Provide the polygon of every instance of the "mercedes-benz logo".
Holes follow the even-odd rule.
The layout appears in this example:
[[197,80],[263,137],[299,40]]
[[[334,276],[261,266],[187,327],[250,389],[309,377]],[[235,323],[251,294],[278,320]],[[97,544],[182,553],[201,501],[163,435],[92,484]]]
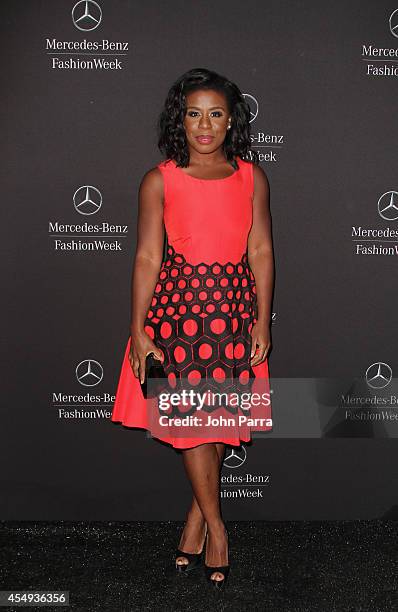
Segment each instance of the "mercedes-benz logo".
[[394,10],[389,19],[389,25],[390,31],[392,35],[398,38],[398,9]]
[[100,383],[103,378],[103,369],[101,365],[98,361],[91,359],[87,359],[82,361],[77,365],[76,370],[76,377],[79,383],[84,386],[95,386]]
[[257,100],[250,94],[246,94],[244,93],[243,95],[250,108],[250,118],[251,116],[249,123],[250,123],[255,120],[258,114],[258,105],[259,107]]
[[74,194],[73,199],[74,206],[76,210],[79,214],[85,215],[89,215],[96,214],[101,207],[102,203],[102,196],[100,191],[96,187],[86,185],[78,188]]
[[93,0],[81,0],[75,4],[72,10],[72,19],[76,28],[82,31],[90,31],[96,29],[100,25],[102,18],[102,11],[99,5]]
[[380,216],[384,219],[389,221],[398,220],[398,191],[388,191],[381,196],[378,201],[378,211]]
[[367,368],[365,376],[367,384],[372,388],[379,389],[386,387],[390,382],[392,378],[392,372],[391,368],[388,364],[381,362],[377,362],[372,364]]
[[246,460],[247,454],[246,448],[243,445],[239,448],[232,448],[229,452],[227,451],[223,462],[223,466],[233,469],[240,467]]

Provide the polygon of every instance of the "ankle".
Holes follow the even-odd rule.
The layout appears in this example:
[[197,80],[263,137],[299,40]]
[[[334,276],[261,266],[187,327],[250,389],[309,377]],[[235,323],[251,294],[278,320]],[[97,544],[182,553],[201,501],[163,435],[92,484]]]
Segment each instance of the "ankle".
[[191,524],[202,525],[205,523],[205,519],[201,513],[189,511],[186,517],[186,522],[190,522]]
[[209,522],[208,525],[208,530],[210,534],[219,535],[221,532],[222,534],[226,533],[226,530],[225,525],[222,519],[218,519],[215,521]]

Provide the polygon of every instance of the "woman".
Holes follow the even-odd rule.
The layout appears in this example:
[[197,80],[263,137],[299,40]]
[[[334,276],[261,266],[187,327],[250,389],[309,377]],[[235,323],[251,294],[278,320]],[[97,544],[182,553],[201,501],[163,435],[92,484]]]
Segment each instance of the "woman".
[[[159,119],[159,148],[167,158],[145,174],[139,189],[138,238],[133,268],[131,325],[111,419],[127,426],[147,429],[155,437],[182,451],[184,466],[193,490],[193,497],[177,551],[176,567],[179,572],[189,571],[197,565],[202,551],[206,545],[205,568],[206,575],[216,589],[224,586],[229,572],[228,535],[220,512],[220,472],[226,444],[236,446],[251,439],[251,430],[270,430],[269,382],[267,357],[270,347],[271,304],[274,274],[268,181],[263,169],[244,158],[250,154],[258,165],[258,155],[250,150],[249,108],[237,86],[224,77],[205,69],[192,69],[180,77],[171,88]],[[174,409],[165,413],[143,396],[140,384],[144,382],[146,358],[151,352],[162,365],[169,385],[183,381],[184,387],[196,388],[198,381],[213,389],[247,389],[250,382],[264,382],[269,400],[258,407],[250,404],[250,415],[262,418],[244,421],[243,410],[206,403],[205,413],[192,403],[179,412]],[[201,415],[201,424],[189,422],[183,430],[169,415]],[[229,415],[227,428],[222,429],[222,419],[212,419],[211,425],[203,426],[203,416],[218,416],[221,410]],[[166,259],[162,258],[166,229]]]

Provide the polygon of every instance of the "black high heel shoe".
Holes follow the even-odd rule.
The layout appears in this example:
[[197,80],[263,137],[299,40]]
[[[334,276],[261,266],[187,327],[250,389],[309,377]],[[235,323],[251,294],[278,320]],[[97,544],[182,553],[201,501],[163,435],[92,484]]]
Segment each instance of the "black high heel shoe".
[[[200,563],[205,541],[207,536],[207,525],[206,528],[205,535],[201,551],[198,553],[189,553],[185,552],[178,548],[176,550],[176,560],[175,564],[177,572],[184,575],[197,567]],[[182,564],[177,563],[177,558],[182,557],[188,559],[188,563],[180,563]]]
[[[222,590],[224,588],[227,581],[230,569],[230,565],[224,566],[212,567],[205,564],[204,565],[206,579],[212,584],[212,587],[218,591]],[[220,580],[215,579],[210,577],[216,572],[223,574],[224,578]],[[227,543],[228,541],[228,532],[225,527],[225,531],[227,536]],[[207,546],[207,538],[208,532],[206,535],[206,548]]]

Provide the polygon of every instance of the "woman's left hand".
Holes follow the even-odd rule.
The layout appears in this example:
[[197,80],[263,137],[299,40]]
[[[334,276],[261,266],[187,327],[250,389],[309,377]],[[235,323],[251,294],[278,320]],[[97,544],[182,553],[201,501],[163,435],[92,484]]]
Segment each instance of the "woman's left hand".
[[[252,343],[251,350],[251,360],[250,365],[255,366],[265,361],[271,346],[270,333],[269,325],[261,323],[257,321],[253,326],[251,332]],[[257,345],[258,346],[257,353],[256,351]]]

